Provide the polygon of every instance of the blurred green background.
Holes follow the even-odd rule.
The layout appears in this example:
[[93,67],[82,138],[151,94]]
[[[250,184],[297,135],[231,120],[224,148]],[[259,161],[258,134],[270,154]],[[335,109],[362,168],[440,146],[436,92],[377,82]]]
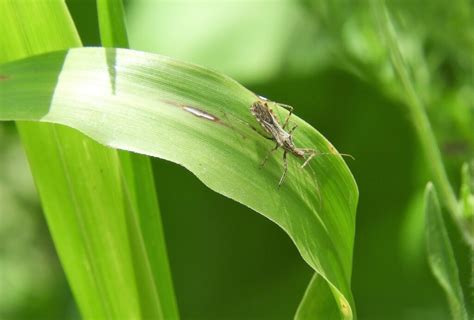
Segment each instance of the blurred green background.
[[[320,131],[342,152],[353,154],[356,160],[348,163],[358,183],[360,194],[357,222],[352,285],[359,319],[449,319],[449,314],[444,295],[427,266],[424,243],[423,189],[429,178],[426,164],[403,102],[403,92],[389,67],[389,58],[368,1],[347,2],[343,1],[173,1],[129,0],[125,2],[130,43],[133,49],[159,53],[214,69],[234,78],[258,94],[295,107],[296,113]],[[209,190],[189,172],[174,164],[154,158],[153,163],[177,298],[182,319],[290,319],[294,314],[312,274],[287,236],[273,223],[245,207]],[[473,3],[461,0],[439,1],[389,1],[403,53],[412,68],[415,86],[426,105],[453,187],[458,189],[460,165],[474,156],[473,55],[474,46]],[[53,248],[22,150],[12,124],[1,124],[0,129],[0,283],[0,319],[53,319],[80,318]],[[66,1],[85,45],[100,45],[94,1]],[[457,258],[468,308],[473,309],[469,285],[472,265],[467,247],[446,215]]]

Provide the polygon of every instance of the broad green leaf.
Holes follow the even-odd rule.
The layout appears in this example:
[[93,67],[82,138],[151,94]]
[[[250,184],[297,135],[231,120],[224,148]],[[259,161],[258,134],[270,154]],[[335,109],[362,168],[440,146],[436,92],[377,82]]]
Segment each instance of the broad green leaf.
[[[323,153],[333,154],[316,156],[305,169],[300,169],[301,160],[289,154],[289,173],[280,190],[278,184],[282,171],[282,154],[276,151],[263,169],[259,164],[274,144],[263,136],[258,123],[248,109],[258,97],[231,79],[206,69],[153,54],[120,49],[85,48],[51,53],[3,65],[0,70],[1,120],[25,120],[58,123],[75,128],[108,146],[162,158],[182,165],[191,171],[210,188],[251,208],[267,217],[284,229],[295,243],[303,258],[328,283],[322,294],[332,292],[341,318],[350,319],[355,317],[350,287],[352,256],[355,225],[355,213],[358,197],[357,186],[345,163],[326,139],[307,123],[295,116],[290,121],[299,126],[293,135],[296,146],[316,149]],[[277,104],[268,102],[275,113],[283,118],[287,114]],[[314,314],[315,318],[325,319],[325,314]]]
[[453,251],[442,216],[440,205],[436,192],[432,184],[428,183],[425,193],[425,218],[427,249],[429,264],[434,275],[445,292],[449,303],[452,316],[454,320],[467,320],[468,316],[465,306],[463,294],[459,279],[458,270]]
[[[142,174],[133,161],[126,162],[127,153],[121,153],[122,161],[117,158],[117,151],[103,146],[72,129],[51,124],[22,123],[17,124],[31,167],[54,242],[82,315],[86,318],[136,318],[145,317],[162,318],[168,314],[161,304],[168,302],[157,296],[155,280],[160,281],[167,273],[157,275],[155,259],[164,251],[159,216],[153,215],[156,199],[136,204],[137,194],[149,189],[153,181],[145,180],[135,183],[132,178]],[[63,1],[0,1],[1,34],[0,61],[7,61],[38,53],[81,45],[71,19]],[[148,256],[144,242],[153,247],[153,253]],[[152,229],[155,235],[149,232],[141,233],[147,229]],[[2,108],[4,101],[0,99]]]

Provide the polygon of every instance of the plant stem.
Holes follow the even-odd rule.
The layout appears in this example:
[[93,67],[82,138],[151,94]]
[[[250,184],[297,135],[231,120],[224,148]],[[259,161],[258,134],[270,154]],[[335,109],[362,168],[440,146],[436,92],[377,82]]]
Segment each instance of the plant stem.
[[435,186],[439,191],[442,202],[447,209],[456,224],[469,244],[474,248],[474,240],[463,225],[458,208],[458,202],[445,170],[441,154],[430,123],[422,102],[416,91],[409,73],[409,70],[401,52],[396,38],[396,34],[387,9],[383,1],[372,1],[376,14],[384,36],[385,36],[391,57],[392,64],[406,94],[405,99],[406,105],[427,162],[429,166]]

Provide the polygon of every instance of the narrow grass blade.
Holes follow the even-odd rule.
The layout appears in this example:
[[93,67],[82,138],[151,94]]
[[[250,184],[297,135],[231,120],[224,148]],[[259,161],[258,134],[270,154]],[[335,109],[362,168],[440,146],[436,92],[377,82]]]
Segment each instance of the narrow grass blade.
[[[27,120],[60,123],[77,129],[106,145],[166,159],[182,165],[187,168],[212,189],[241,203],[264,215],[284,229],[295,243],[303,258],[329,285],[341,318],[350,319],[354,317],[350,286],[356,208],[358,197],[356,184],[345,163],[326,139],[307,123],[295,116],[291,119],[298,127],[294,134],[296,146],[311,148],[331,155],[319,155],[302,170],[300,160],[290,155],[288,176],[280,190],[277,185],[282,172],[281,153],[277,152],[263,169],[259,164],[274,144],[257,132],[258,123],[248,109],[257,96],[229,78],[205,69],[161,56],[123,49],[84,48],[52,53],[7,64],[1,67],[0,96],[3,102],[0,112],[0,120]],[[275,104],[269,103],[274,111],[283,115],[285,111]],[[41,83],[35,82],[39,74],[42,79]]]
[[428,183],[425,193],[425,219],[427,248],[429,264],[434,275],[443,289],[447,297],[453,319],[458,320],[467,320],[468,317],[464,301],[464,297],[460,283],[457,266],[452,248],[442,216],[441,210],[438,198],[432,183]]
[[[130,198],[135,191],[123,187],[123,172],[115,150],[103,146],[72,129],[52,124],[22,123],[17,124],[31,167],[54,242],[83,318],[115,319],[120,318],[161,317],[161,310],[153,296],[152,282],[148,280],[137,290],[137,282],[144,279],[137,276],[137,265],[142,269],[148,264],[139,245],[128,237],[137,233],[137,223],[131,220],[133,209]],[[4,62],[43,52],[82,45],[81,44],[64,2],[51,0],[45,1],[0,1],[0,31],[2,35],[1,41],[0,61]],[[40,84],[42,80],[39,73],[35,83]],[[3,109],[5,101],[0,100]]]
[[129,44],[126,27],[125,28],[124,11],[122,0],[97,0],[97,10],[99,18],[99,24],[102,46],[109,47],[128,48]]
[[[145,310],[149,309],[148,315],[154,310],[157,303],[161,306],[163,319],[179,319],[179,314],[175,296],[165,242],[165,237],[160,214],[151,163],[147,156],[120,150],[118,153],[121,166],[124,172],[124,184],[129,193],[134,215],[130,217],[136,227],[130,237],[144,250],[143,256],[133,260],[141,262],[135,266],[135,274],[142,277],[137,281],[139,292],[147,291],[140,286],[151,286],[155,295],[156,302],[147,303]],[[101,42],[104,47],[117,47],[128,48],[128,39],[125,24],[122,0],[97,0],[97,10],[99,18],[99,26],[101,37]]]

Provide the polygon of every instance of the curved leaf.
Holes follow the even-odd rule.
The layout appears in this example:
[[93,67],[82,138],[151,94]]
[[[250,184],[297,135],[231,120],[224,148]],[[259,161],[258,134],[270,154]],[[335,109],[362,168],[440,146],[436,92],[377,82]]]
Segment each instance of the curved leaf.
[[[283,228],[295,243],[304,260],[328,283],[327,290],[332,292],[342,318],[353,319],[353,302],[350,289],[352,254],[358,193],[355,182],[345,163],[326,139],[307,123],[293,115],[290,121],[299,127],[294,134],[296,146],[316,149],[323,153],[336,154],[317,156],[302,170],[300,160],[290,154],[288,176],[279,190],[278,182],[283,170],[281,153],[275,152],[264,168],[259,165],[274,143],[265,138],[258,128],[258,123],[249,111],[249,107],[258,97],[231,79],[202,68],[157,55],[122,49],[80,48],[38,56],[3,65],[0,69],[0,120],[25,120],[49,122],[66,125],[79,130],[105,145],[158,157],[181,164],[192,172],[210,188],[259,212]],[[270,102],[271,107],[282,119],[287,113],[275,103]]]

